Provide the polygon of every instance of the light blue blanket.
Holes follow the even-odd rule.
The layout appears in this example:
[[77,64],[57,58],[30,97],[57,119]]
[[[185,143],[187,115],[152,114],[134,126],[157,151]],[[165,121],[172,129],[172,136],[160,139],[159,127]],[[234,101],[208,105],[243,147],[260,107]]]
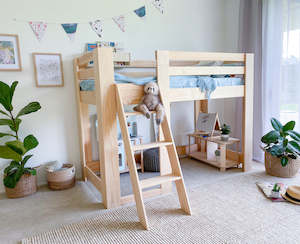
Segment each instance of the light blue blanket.
[[[206,94],[206,98],[209,98],[212,92],[219,86],[228,86],[243,85],[243,80],[240,78],[235,78],[237,77],[232,78],[222,77],[224,78],[217,77],[219,78],[215,78],[208,76],[170,76],[170,88],[193,88],[197,87]],[[117,73],[115,73],[114,77],[116,83],[131,83],[139,85],[144,85],[150,82],[156,82],[156,77],[131,78]],[[89,91],[94,90],[95,86],[94,84],[94,80],[85,80],[80,83],[81,90]]]

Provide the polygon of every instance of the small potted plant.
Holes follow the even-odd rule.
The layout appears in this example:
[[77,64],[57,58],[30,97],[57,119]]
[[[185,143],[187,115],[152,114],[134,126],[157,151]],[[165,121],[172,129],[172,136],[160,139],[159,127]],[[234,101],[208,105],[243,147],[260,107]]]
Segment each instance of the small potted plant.
[[0,126],[7,126],[10,128],[10,132],[1,132],[0,137],[9,137],[13,140],[8,140],[2,145],[0,145],[0,158],[12,160],[8,166],[4,170],[4,177],[3,181],[5,186],[6,193],[9,198],[15,198],[27,196],[37,191],[36,174],[36,169],[28,167],[26,167],[26,164],[33,155],[27,153],[38,145],[37,139],[32,135],[25,136],[23,142],[19,136],[19,127],[22,121],[20,118],[25,115],[38,111],[41,107],[38,102],[32,102],[20,110],[17,115],[13,115],[13,110],[12,101],[15,89],[18,83],[17,81],[13,82],[11,86],[8,86],[7,84],[0,81],[0,103],[6,111],[0,109],[0,113],[6,118],[0,118]]
[[229,139],[229,135],[231,131],[231,129],[229,125],[227,125],[224,123],[221,127],[221,140],[224,141],[228,141]]
[[290,121],[283,126],[276,118],[271,118],[271,123],[274,130],[269,132],[260,139],[266,146],[262,148],[265,152],[265,164],[266,172],[271,175],[275,176],[288,178],[293,177],[299,172],[300,166],[300,162],[299,158],[300,152],[300,134],[293,130],[295,126],[295,121]]
[[218,163],[220,160],[221,153],[219,149],[215,150],[215,154],[216,160]]

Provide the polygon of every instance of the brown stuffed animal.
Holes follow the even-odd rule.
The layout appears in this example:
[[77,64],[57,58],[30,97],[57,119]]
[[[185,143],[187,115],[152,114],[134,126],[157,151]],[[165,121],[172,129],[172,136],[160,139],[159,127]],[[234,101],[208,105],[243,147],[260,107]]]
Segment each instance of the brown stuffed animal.
[[135,106],[133,110],[143,113],[149,120],[150,116],[150,112],[148,111],[156,111],[156,122],[158,125],[163,121],[165,113],[164,110],[163,106],[160,99],[159,93],[159,89],[158,85],[154,82],[150,82],[145,85],[144,88],[145,95],[143,97],[139,105]]

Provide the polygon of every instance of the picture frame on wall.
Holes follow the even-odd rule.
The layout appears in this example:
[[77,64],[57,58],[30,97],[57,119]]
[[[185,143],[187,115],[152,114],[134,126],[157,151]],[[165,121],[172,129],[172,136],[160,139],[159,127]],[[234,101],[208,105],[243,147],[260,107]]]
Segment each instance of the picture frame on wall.
[[34,71],[35,75],[36,85],[38,87],[63,87],[64,85],[63,66],[62,61],[62,57],[60,53],[33,53]]
[[20,52],[18,35],[12,34],[0,34],[0,71],[22,71]]

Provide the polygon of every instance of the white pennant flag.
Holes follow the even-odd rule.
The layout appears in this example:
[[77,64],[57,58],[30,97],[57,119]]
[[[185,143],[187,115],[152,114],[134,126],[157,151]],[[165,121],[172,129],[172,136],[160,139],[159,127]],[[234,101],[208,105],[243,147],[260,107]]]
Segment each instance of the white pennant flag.
[[160,13],[161,12],[162,15],[164,12],[164,4],[163,0],[152,0],[153,7],[154,5]]
[[114,21],[118,26],[121,30],[123,32],[125,32],[125,16],[123,15],[119,15],[121,16],[114,17],[112,18]]
[[34,22],[30,21],[29,23],[34,33],[38,40],[39,41],[41,41],[43,39],[45,32],[47,28],[47,23],[43,22]]
[[89,22],[91,27],[96,33],[99,37],[102,37],[102,31],[103,33],[102,25],[102,21],[100,20],[97,20]]

